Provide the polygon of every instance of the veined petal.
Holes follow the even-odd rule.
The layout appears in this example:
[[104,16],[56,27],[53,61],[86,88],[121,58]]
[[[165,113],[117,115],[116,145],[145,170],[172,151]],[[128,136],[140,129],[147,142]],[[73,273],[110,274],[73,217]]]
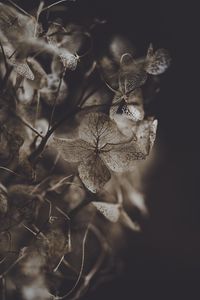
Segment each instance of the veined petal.
[[84,141],[79,139],[77,140],[70,139],[58,138],[54,137],[51,143],[51,145],[59,151],[62,155],[64,159],[70,162],[79,162],[85,159],[90,156],[93,151],[92,146],[88,143]]
[[102,151],[100,155],[106,164],[112,171],[117,172],[124,172],[130,170],[132,170],[135,166],[135,161],[143,159],[147,158],[146,157],[146,155],[141,151],[137,145],[137,142],[133,140],[133,141],[130,142],[117,145],[107,145]]
[[123,143],[112,145],[111,143],[106,145],[101,151],[100,155],[106,164],[112,171],[119,172],[123,172],[131,170],[135,167],[135,161],[145,159],[149,153],[152,147],[155,140],[156,134],[157,124],[157,120],[150,119],[148,120],[144,120],[140,122],[134,123],[133,124],[132,130],[134,137],[130,142]]
[[92,154],[85,160],[81,162],[78,168],[80,177],[85,186],[92,192],[95,193],[99,191],[111,177],[110,173],[108,169],[99,156],[96,156],[94,152],[92,156]]
[[109,142],[112,143],[119,143],[122,139],[124,137],[120,131],[119,130],[115,122],[110,119],[106,114],[100,113],[87,113],[89,114],[85,115],[83,120],[80,125],[79,130],[79,137],[84,140],[96,146],[98,142],[98,148],[100,148],[104,145]]

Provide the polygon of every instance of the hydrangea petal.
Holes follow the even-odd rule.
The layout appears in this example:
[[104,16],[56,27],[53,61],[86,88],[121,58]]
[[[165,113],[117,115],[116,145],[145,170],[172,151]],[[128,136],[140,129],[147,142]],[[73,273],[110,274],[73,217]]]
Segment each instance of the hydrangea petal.
[[137,139],[137,144],[143,153],[147,153],[145,154],[148,155],[154,143],[156,137],[157,125],[158,124],[157,120],[150,119],[148,120],[144,120],[140,122],[137,122],[133,127],[133,131]]
[[69,162],[79,162],[87,158],[91,154],[92,150],[92,146],[88,143],[82,140],[75,140],[71,139],[57,138],[55,136],[51,142],[51,145],[55,148],[62,154],[63,158]]
[[158,49],[154,54],[147,58],[146,68],[145,66],[145,68],[147,73],[154,75],[158,75],[164,73],[169,66],[171,61],[170,55],[169,54],[167,50],[163,49]]
[[119,204],[108,203],[102,202],[98,202],[94,201],[93,204],[97,209],[99,211],[105,216],[105,218],[109,220],[109,221],[114,223],[117,222],[120,216],[120,208]]
[[111,177],[110,173],[108,169],[99,156],[96,156],[94,152],[85,160],[81,162],[78,168],[79,172],[79,175],[83,183],[91,192],[95,193],[101,190],[105,184]]
[[124,172],[130,170],[132,170],[135,166],[135,161],[139,160],[144,159],[146,158],[146,154],[145,154],[138,148],[137,144],[134,140],[128,143],[124,143],[117,145],[107,145],[102,151],[100,155],[106,164],[112,171],[117,172]]
[[110,119],[106,114],[100,113],[87,113],[89,114],[85,115],[83,120],[80,125],[79,130],[79,137],[84,140],[88,142],[94,144],[92,145],[97,146],[98,143],[98,148],[100,148],[104,145],[109,142],[113,143],[117,143],[121,141],[123,137],[122,133],[119,130],[115,122]]

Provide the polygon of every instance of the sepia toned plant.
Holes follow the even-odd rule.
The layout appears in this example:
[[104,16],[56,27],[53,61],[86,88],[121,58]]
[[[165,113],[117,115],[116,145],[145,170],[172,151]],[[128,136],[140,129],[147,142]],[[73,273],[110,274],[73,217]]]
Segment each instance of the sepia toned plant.
[[[43,1],[28,13],[12,1],[8,0],[0,4],[0,242],[0,291],[2,300],[19,299],[29,300],[60,299],[80,299],[93,288],[118,272],[119,260],[115,261],[115,270],[112,261],[117,255],[120,247],[127,244],[127,236],[141,230],[140,221],[132,213],[137,209],[143,218],[147,218],[148,214],[143,185],[143,177],[154,154],[153,147],[156,137],[158,121],[146,108],[146,97],[153,97],[156,92],[146,96],[143,89],[153,82],[158,82],[158,75],[162,74],[170,65],[170,56],[167,50],[163,49],[154,50],[151,43],[146,55],[136,56],[135,48],[124,37],[116,36],[101,57],[95,51],[95,42],[99,37],[95,30],[96,26],[106,26],[106,20],[90,19],[86,25],[62,18],[68,7],[67,1],[59,1],[46,6]],[[54,15],[55,6],[60,11],[60,16]],[[50,11],[53,18],[49,20]]]

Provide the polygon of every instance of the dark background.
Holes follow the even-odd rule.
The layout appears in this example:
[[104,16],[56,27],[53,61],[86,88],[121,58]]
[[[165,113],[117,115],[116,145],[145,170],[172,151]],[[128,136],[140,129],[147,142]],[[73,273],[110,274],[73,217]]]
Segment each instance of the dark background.
[[[198,51],[197,46],[199,37],[198,28],[198,8],[194,6],[194,1],[178,1],[90,0],[77,0],[76,2],[69,4],[70,9],[66,17],[75,16],[79,21],[97,16],[108,19],[108,23],[100,35],[99,47],[102,47],[112,33],[122,33],[131,39],[142,52],[151,41],[157,47],[166,47],[170,51],[172,58],[172,64],[170,68],[161,78],[161,91],[155,100],[152,108],[159,121],[159,141],[162,146],[162,159],[152,173],[152,181],[148,190],[148,205],[151,216],[141,236],[131,237],[129,248],[124,254],[126,262],[125,271],[121,277],[98,288],[98,290],[85,298],[89,300],[110,299],[182,299],[183,294],[188,299],[193,299],[200,283],[200,216],[199,179],[199,95],[198,91],[199,83]],[[37,1],[17,1],[23,7],[34,6]]]
[[[153,105],[153,110],[159,121],[159,141],[161,145],[162,159],[153,172],[150,186],[147,192],[148,205],[151,217],[141,236],[131,238],[130,247],[125,254],[126,260],[125,274],[118,279],[99,288],[89,299],[97,300],[102,299],[182,299],[183,295],[188,299],[195,299],[200,285],[200,218],[199,175],[199,104],[198,81],[199,77],[197,45],[198,41],[198,11],[193,2],[173,1],[135,1],[131,0],[115,1],[78,1],[82,4],[84,13],[101,15],[108,19],[107,35],[113,32],[120,32],[130,38],[143,52],[151,41],[157,47],[165,47],[170,51],[172,58],[171,68],[161,77],[161,91]],[[106,35],[104,31],[104,40]]]

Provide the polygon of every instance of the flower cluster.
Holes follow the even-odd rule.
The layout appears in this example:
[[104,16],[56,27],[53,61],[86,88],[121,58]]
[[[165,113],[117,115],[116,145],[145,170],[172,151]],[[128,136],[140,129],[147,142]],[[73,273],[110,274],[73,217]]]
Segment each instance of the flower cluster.
[[[164,49],[154,50],[151,44],[146,54],[136,55],[135,49],[129,41],[120,36],[114,37],[102,56],[95,52],[94,41],[100,38],[95,30],[97,26],[106,26],[106,20],[91,19],[83,25],[61,18],[70,8],[62,0],[45,7],[43,0],[34,12],[27,12],[12,1],[8,4],[0,3],[0,200],[0,277],[2,297],[7,300],[16,298],[28,300],[61,299],[80,299],[87,291],[94,275],[97,283],[102,281],[100,273],[110,275],[117,272],[111,262],[127,232],[140,230],[139,221],[131,214],[136,208],[144,218],[148,215],[140,170],[146,168],[145,162],[149,160],[156,137],[157,121],[146,109],[148,101],[153,98],[158,89],[159,77],[170,65],[170,57],[168,51]],[[54,12],[60,12],[59,18]]]

